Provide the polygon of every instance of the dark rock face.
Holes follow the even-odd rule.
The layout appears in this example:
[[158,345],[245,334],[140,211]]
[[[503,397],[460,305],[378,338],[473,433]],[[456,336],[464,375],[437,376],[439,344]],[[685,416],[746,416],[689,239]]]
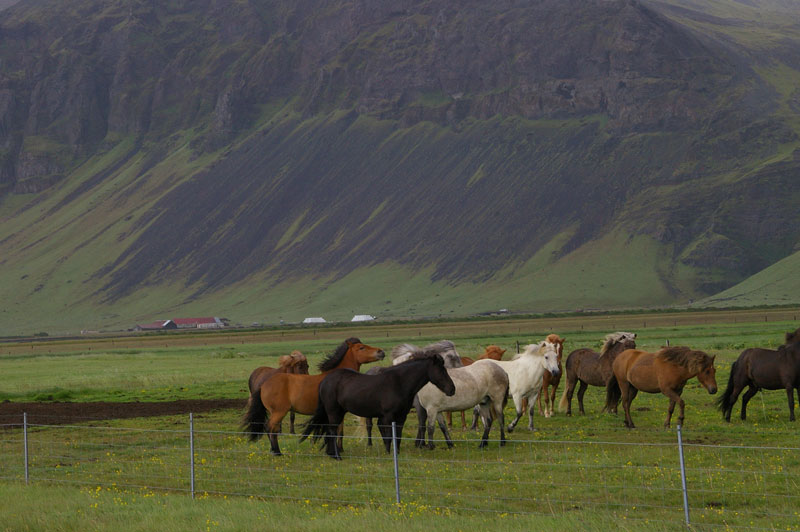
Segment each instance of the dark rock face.
[[[750,68],[750,57],[738,48],[675,22],[654,5],[631,0],[356,0],[144,1],[47,1],[19,5],[0,13],[0,194],[41,192],[120,137],[135,137],[137,144],[109,169],[95,173],[63,200],[67,203],[92,189],[144,150],[141,176],[177,149],[169,141],[178,132],[192,131],[193,158],[220,152],[212,165],[177,176],[137,219],[127,250],[98,268],[95,279],[104,278],[103,295],[112,300],[157,276],[170,276],[214,290],[266,269],[288,275],[340,274],[388,261],[433,270],[433,278],[454,282],[479,281],[531,257],[556,234],[571,234],[556,256],[566,254],[616,228],[652,237],[671,251],[673,261],[735,281],[787,254],[800,238],[796,208],[783,198],[799,164],[768,162],[798,138],[794,128],[774,115],[780,96]],[[797,93],[782,103],[796,113]],[[789,47],[781,53],[788,65],[796,54]]]

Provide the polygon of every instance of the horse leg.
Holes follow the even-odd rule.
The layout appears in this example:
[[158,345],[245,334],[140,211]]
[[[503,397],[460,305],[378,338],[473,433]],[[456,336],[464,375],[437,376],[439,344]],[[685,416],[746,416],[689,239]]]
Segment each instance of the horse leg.
[[[548,410],[547,401],[547,397],[545,394],[545,407],[543,411],[542,404],[542,398],[541,394],[540,394],[536,401],[537,403],[539,415],[547,417],[547,408]],[[546,392],[546,387],[545,390]]]
[[462,429],[462,431],[465,431],[467,429],[466,420],[465,411],[461,411]]
[[788,403],[790,415],[790,421],[795,421],[794,404],[794,389],[791,383],[787,386],[786,390],[788,398]]
[[373,422],[372,418],[367,417],[365,420],[366,429],[367,435],[367,446],[371,447],[372,445],[372,441],[371,437],[373,426]]
[[[531,408],[528,413],[529,417],[529,422],[528,429],[531,431],[535,431],[533,420],[534,414],[533,409]],[[534,391],[531,397],[540,398],[541,396],[542,395],[538,392]],[[533,400],[530,401],[533,402]]]
[[566,408],[565,413],[568,417],[572,415],[571,410],[571,404],[572,398],[574,391],[576,382],[576,378],[569,373],[567,375],[565,392],[560,406],[563,410],[566,402]]
[[734,382],[734,386],[729,400],[729,404],[728,409],[723,412],[724,418],[727,422],[730,422],[730,418],[732,413],[733,407],[740,394],[744,388],[744,386]]
[[522,398],[517,396],[513,396],[516,412],[516,416],[514,420],[508,425],[507,430],[510,434],[514,429],[522,416],[524,412],[522,406]]
[[587,383],[583,381],[578,381],[580,382],[579,387],[577,393],[577,397],[579,405],[579,413],[583,415],[585,414],[583,399],[585,393],[588,387]]
[[742,420],[746,420],[746,411],[747,405],[750,400],[758,391],[757,387],[750,385],[745,393],[742,397],[741,418]]
[[505,446],[506,442],[504,420],[504,412],[502,402],[503,402],[502,398],[498,400],[493,399],[491,404],[493,411],[493,416],[497,419],[499,423],[500,433],[500,446]]
[[472,423],[469,430],[473,431],[477,430],[478,419],[479,413],[479,409],[477,406],[473,408],[473,419]]
[[452,413],[450,412],[446,412],[445,415],[447,422],[448,427],[452,428]]
[[438,412],[435,408],[432,412],[428,412],[427,424],[426,424],[428,440],[427,447],[431,450],[435,449],[434,438],[435,424],[438,416]]
[[[479,447],[481,449],[488,447],[488,438],[490,430],[493,420],[491,413],[487,404],[483,402],[480,406],[481,415],[484,425],[484,431]],[[533,406],[531,402],[529,406],[531,410],[533,410]]]
[[278,435],[281,431],[282,418],[286,415],[286,411],[283,412],[272,412],[267,424],[267,430],[271,448],[271,453],[275,456],[281,456],[282,454],[279,447],[278,439]]
[[446,441],[448,448],[453,448],[454,446],[453,442],[450,436],[447,425],[444,422],[444,416],[440,413],[437,417],[437,421]]
[[295,412],[291,410],[290,415],[290,432],[291,434],[295,434]]
[[622,398],[623,406],[625,414],[625,426],[628,428],[635,428],[635,427],[630,414],[630,406],[638,391],[638,390],[627,382],[619,382]]
[[428,417],[426,409],[419,404],[415,398],[414,402],[418,417],[418,430],[417,435],[415,441],[415,446],[419,448],[425,445],[425,431],[427,423],[427,417]]

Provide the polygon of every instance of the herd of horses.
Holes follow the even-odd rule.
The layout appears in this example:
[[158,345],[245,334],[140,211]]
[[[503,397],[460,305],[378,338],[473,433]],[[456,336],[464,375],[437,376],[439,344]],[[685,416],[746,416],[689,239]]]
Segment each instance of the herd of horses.
[[[685,402],[680,396],[687,382],[694,377],[711,395],[717,392],[714,356],[684,346],[667,346],[653,353],[636,349],[636,333],[618,332],[606,335],[600,353],[586,347],[572,351],[562,366],[563,339],[554,333],[528,346],[508,360],[503,360],[504,349],[491,345],[476,359],[460,356],[452,342],[445,340],[420,348],[411,344],[400,344],[391,350],[392,365],[359,372],[361,365],[382,360],[386,355],[382,349],[364,344],[357,338],[348,338],[319,364],[319,374],[310,375],[306,357],[297,351],[280,358],[278,368],[260,367],[253,371],[249,380],[250,395],[242,425],[252,442],[267,434],[273,455],[281,455],[278,439],[285,415],[290,414],[290,432],[294,434],[294,413],[310,415],[299,440],[312,439],[315,443],[322,439],[327,455],[341,460],[343,448],[343,422],[346,412],[363,418],[367,431],[367,445],[372,445],[372,424],[375,418],[387,453],[396,437],[399,444],[403,428],[411,409],[415,408],[419,422],[415,445],[434,449],[433,437],[437,423],[449,448],[454,445],[443,413],[462,412],[462,426],[466,428],[465,411],[474,410],[472,429],[476,428],[479,417],[484,428],[479,447],[487,447],[491,426],[498,424],[500,446],[506,444],[506,431],[512,432],[527,409],[529,417],[528,430],[534,430],[533,419],[534,402],[538,401],[539,414],[549,417],[553,412],[555,398],[563,367],[567,382],[558,407],[571,416],[571,404],[576,385],[579,413],[585,414],[583,397],[589,385],[606,389],[604,410],[615,414],[621,401],[625,416],[625,427],[634,428],[630,406],[639,391],[664,394],[670,401],[664,426],[669,427],[676,404],[679,408],[678,425],[683,424]],[[785,335],[785,343],[775,350],[756,348],[745,349],[732,365],[726,389],[717,403],[727,422],[734,405],[743,390],[741,418],[746,419],[746,404],[760,390],[786,389],[790,418],[794,422],[794,392],[800,397],[800,328]],[[503,414],[509,397],[513,401],[516,417],[506,426]]]

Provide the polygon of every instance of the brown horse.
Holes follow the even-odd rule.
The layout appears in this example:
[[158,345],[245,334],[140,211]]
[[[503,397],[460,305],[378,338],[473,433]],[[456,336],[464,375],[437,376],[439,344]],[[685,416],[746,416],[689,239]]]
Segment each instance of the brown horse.
[[662,393],[670,399],[668,412],[664,427],[669,427],[675,404],[680,406],[678,425],[682,425],[684,420],[684,401],[680,396],[687,381],[695,376],[711,395],[717,392],[717,386],[715,378],[714,357],[702,351],[692,350],[687,347],[678,346],[661,348],[656,354],[634,349],[626,350],[619,354],[612,365],[614,374],[607,386],[606,408],[618,404],[621,395],[625,416],[625,427],[635,428],[630,415],[630,406],[639,390],[649,393]]
[[[503,354],[507,351],[495,345],[490,345],[485,348],[485,352],[478,357],[477,360],[489,359],[494,360],[502,360]],[[468,357],[460,357],[463,366],[468,366],[474,363],[476,359]],[[447,411],[445,414],[447,421],[447,425],[452,428],[452,412]],[[467,427],[465,419],[465,411],[461,411],[462,426],[462,430],[466,430]]]
[[[260,387],[263,382],[275,373],[301,374],[308,375],[309,368],[307,358],[300,351],[296,350],[289,355],[284,355],[279,358],[278,363],[278,368],[264,366],[256,368],[251,374],[248,382],[250,395],[248,397],[248,402],[247,407],[249,408],[252,398],[253,392]],[[292,411],[290,415],[290,433],[294,434],[295,412]]]
[[269,436],[272,454],[281,455],[277,439],[283,417],[291,411],[309,415],[315,413],[318,402],[318,386],[328,372],[341,368],[359,371],[361,365],[383,359],[386,355],[382,349],[363,344],[358,338],[348,338],[335,351],[319,364],[320,375],[301,375],[285,373],[277,373],[266,379],[251,395],[251,402],[242,422],[242,426],[248,434],[251,441],[257,440],[266,432]]
[[[588,348],[582,348],[572,351],[565,362],[566,382],[566,387],[559,404],[560,410],[571,416],[571,400],[576,385],[580,380],[580,386],[577,394],[580,414],[585,414],[583,399],[585,392],[589,385],[605,387],[613,375],[612,365],[618,354],[627,349],[632,349],[636,347],[635,339],[637,334],[626,332],[617,332],[606,335],[600,354]],[[615,403],[610,411],[616,413],[617,406]]]
[[790,417],[790,421],[795,421],[794,404],[794,389],[800,400],[800,327],[797,330],[786,334],[784,345],[775,350],[759,348],[750,348],[743,351],[732,365],[727,388],[718,401],[719,408],[722,410],[724,419],[729,422],[733,407],[739,395],[745,387],[749,388],[742,397],[741,419],[746,420],[746,408],[749,401],[760,389],[772,390],[786,389]]
[[[539,414],[548,418],[552,416],[554,412],[556,393],[561,378],[563,346],[565,339],[556,334],[549,334],[545,340],[556,345],[558,355],[557,359],[559,371],[558,375],[554,376],[550,371],[546,370],[543,377],[543,384],[542,391],[539,395],[537,401]],[[545,410],[542,409],[542,396],[545,400]],[[551,385],[553,390],[548,391]]]

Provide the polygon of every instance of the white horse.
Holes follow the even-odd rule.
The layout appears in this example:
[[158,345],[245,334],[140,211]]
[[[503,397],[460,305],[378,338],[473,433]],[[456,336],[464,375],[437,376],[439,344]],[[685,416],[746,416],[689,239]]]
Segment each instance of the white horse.
[[447,370],[455,386],[455,395],[447,396],[434,386],[425,385],[417,394],[414,404],[418,414],[419,426],[415,445],[419,447],[425,445],[425,431],[427,427],[428,442],[426,447],[434,449],[433,436],[437,420],[450,449],[454,446],[441,412],[450,411],[462,411],[477,405],[484,425],[484,431],[479,448],[483,448],[487,446],[489,432],[494,419],[499,420],[500,434],[500,446],[505,445],[504,418],[503,409],[505,405],[509,384],[509,376],[489,359],[477,361],[468,366],[452,368]]
[[[559,375],[557,347],[554,343],[543,341],[536,344],[528,344],[524,350],[509,361],[499,361],[489,360],[490,363],[497,365],[507,373],[509,381],[509,394],[513,399],[516,411],[516,418],[509,424],[507,429],[509,433],[513,431],[523,414],[523,399],[528,398],[528,405],[533,405],[539,394],[543,384],[542,380],[545,370],[550,371],[553,376]],[[529,408],[529,430],[534,430],[533,421],[533,408]],[[472,428],[476,429],[477,419],[474,419]]]

